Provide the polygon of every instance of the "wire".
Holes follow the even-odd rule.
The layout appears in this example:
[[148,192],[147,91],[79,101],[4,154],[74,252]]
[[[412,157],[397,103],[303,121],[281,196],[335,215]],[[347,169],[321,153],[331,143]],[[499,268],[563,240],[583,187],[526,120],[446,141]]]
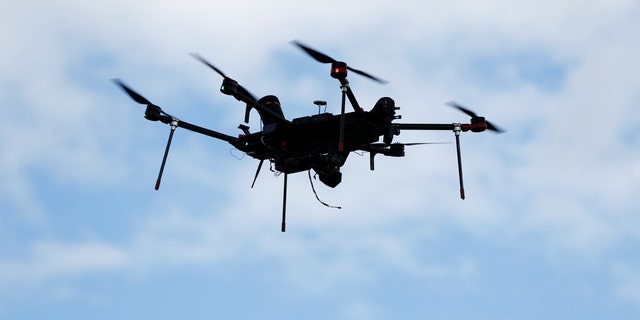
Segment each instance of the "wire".
[[229,151],[230,155],[238,160],[242,160],[245,156],[247,154],[243,152],[241,156],[237,156],[233,151],[238,149],[234,148],[231,148]]
[[327,207],[337,209],[343,209],[339,206],[333,206],[326,203],[321,200],[318,195],[315,189],[311,176],[310,170],[308,170],[308,175],[312,190],[317,200],[322,204]]

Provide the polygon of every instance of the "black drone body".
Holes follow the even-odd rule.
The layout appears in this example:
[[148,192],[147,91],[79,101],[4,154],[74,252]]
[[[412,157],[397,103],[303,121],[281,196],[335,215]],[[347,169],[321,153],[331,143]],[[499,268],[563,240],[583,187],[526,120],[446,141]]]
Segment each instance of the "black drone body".
[[[467,124],[456,123],[444,124],[422,123],[395,123],[394,120],[400,119],[394,100],[388,97],[380,98],[369,111],[365,111],[358,103],[347,81],[347,75],[350,71],[380,83],[384,81],[367,73],[350,67],[345,63],[334,59],[298,42],[293,43],[319,62],[331,64],[331,76],[339,81],[342,94],[341,114],[322,113],[289,120],[285,118],[278,98],[272,95],[268,95],[258,100],[236,81],[228,77],[220,70],[198,55],[193,56],[224,77],[220,91],[246,104],[244,123],[248,123],[251,109],[256,109],[262,121],[262,130],[252,133],[247,125],[242,124],[237,127],[243,131],[238,137],[231,136],[180,120],[170,115],[134,91],[118,79],[113,79],[133,100],[146,106],[145,118],[171,125],[171,129],[155,188],[159,187],[174,131],[179,127],[227,142],[239,150],[260,161],[251,187],[255,183],[264,161],[269,161],[277,172],[284,173],[284,189],[281,231],[285,231],[287,181],[287,174],[313,170],[324,184],[332,188],[337,186],[342,180],[340,169],[344,164],[349,154],[354,151],[365,151],[370,153],[370,169],[374,171],[374,157],[378,154],[402,158],[405,154],[405,146],[423,143],[394,143],[393,138],[403,130],[443,130],[455,132],[461,199],[465,198],[462,175],[462,168],[459,137],[461,132],[503,131],[483,118],[452,101],[449,104],[470,116],[472,120]],[[351,105],[354,111],[346,112],[346,99]],[[324,101],[315,101],[320,106]]]

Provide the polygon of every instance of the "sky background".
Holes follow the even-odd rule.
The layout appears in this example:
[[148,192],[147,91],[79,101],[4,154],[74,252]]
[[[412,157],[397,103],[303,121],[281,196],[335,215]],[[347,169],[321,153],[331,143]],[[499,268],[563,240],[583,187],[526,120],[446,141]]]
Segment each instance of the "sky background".
[[[582,1],[269,1],[38,1],[3,1],[0,19],[0,319],[640,319],[640,217],[636,198],[640,184],[640,3],[632,0]],[[509,132],[461,135],[467,200],[459,200],[454,143],[410,148],[405,158],[376,157],[376,171],[370,172],[367,154],[352,154],[343,168],[343,183],[334,189],[315,183],[321,199],[344,209],[328,209],[315,200],[306,173],[289,176],[288,232],[279,231],[283,177],[263,169],[254,189],[249,188],[258,163],[225,143],[180,129],[176,131],[160,191],[153,189],[170,128],[143,119],[144,107],[135,103],[109,80],[118,77],[169,113],[187,121],[231,135],[238,134],[245,106],[217,91],[222,78],[187,54],[196,51],[257,95],[277,94],[289,119],[318,112],[312,101],[326,99],[329,112],[339,113],[340,87],[325,65],[319,64],[288,42],[295,39],[390,82],[384,86],[353,74],[350,83],[361,105],[368,109],[383,95],[394,98],[405,122],[467,122],[467,116],[443,104],[455,99]],[[396,142],[454,142],[452,132],[402,132]],[[253,111],[250,127],[259,130],[258,115]]]

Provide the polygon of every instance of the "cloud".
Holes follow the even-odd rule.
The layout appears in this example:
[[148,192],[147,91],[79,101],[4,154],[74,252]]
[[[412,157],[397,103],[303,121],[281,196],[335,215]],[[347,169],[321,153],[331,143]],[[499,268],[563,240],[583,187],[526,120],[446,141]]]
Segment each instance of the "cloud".
[[121,250],[113,245],[97,242],[78,243],[66,244],[55,241],[38,241],[31,246],[23,259],[13,259],[4,257],[0,262],[0,268],[2,275],[0,282],[6,288],[14,285],[31,284],[58,278],[72,278],[81,277],[98,272],[112,271],[125,267],[127,259],[126,254]]
[[[359,3],[331,1],[311,4],[292,1],[251,4],[242,1],[225,4],[191,1],[179,4],[149,1],[96,3],[60,1],[53,3],[15,3],[4,10],[0,34],[12,49],[1,52],[0,107],[5,120],[0,128],[0,204],[3,236],[25,253],[0,258],[0,281],[7,287],[108,274],[148,273],[149,278],[163,271],[230,264],[242,260],[264,265],[265,270],[284,270],[278,279],[313,295],[327,294],[346,282],[369,285],[386,272],[407,274],[416,279],[449,279],[481,276],[487,261],[456,246],[448,256],[426,245],[440,242],[452,228],[487,245],[507,242],[531,244],[532,251],[607,259],[607,251],[626,242],[636,242],[640,220],[635,217],[635,190],[640,181],[636,137],[639,130],[637,53],[638,5],[632,1],[573,3],[485,1],[481,3],[412,1]],[[466,117],[440,104],[454,98],[509,130],[502,136],[464,134],[462,144],[468,200],[458,201],[454,148],[450,145],[410,149],[404,159],[376,157],[377,171],[369,172],[367,156],[351,155],[344,169],[345,182],[334,190],[315,184],[323,200],[344,207],[341,211],[329,210],[315,202],[305,174],[290,176],[289,231],[283,235],[279,231],[283,176],[275,178],[264,168],[254,190],[248,190],[257,162],[230,158],[227,145],[178,130],[160,192],[139,192],[141,184],[151,189],[169,128],[141,120],[142,110],[107,80],[118,75],[171,113],[233,135],[243,109],[216,91],[220,78],[186,55],[197,50],[256,93],[277,93],[286,104],[286,115],[297,116],[315,112],[311,100],[328,99],[330,111],[338,112],[339,88],[322,67],[287,43],[296,38],[392,82],[382,87],[354,76],[352,84],[362,106],[370,106],[381,96],[392,96],[401,107],[402,122],[464,122]],[[85,192],[108,199],[100,203],[60,206],[52,203],[82,201],[71,196],[53,201],[51,188]],[[623,256],[617,295],[634,301],[634,273]],[[344,311],[346,317],[356,318],[385,312],[363,299]],[[398,141],[453,141],[451,133],[402,133]],[[58,297],[72,297],[81,291],[71,286],[58,290]],[[102,217],[64,224],[80,213]],[[100,240],[79,236],[71,226],[86,229]],[[109,216],[121,223],[102,224]],[[254,113],[252,131],[259,126]],[[14,226],[30,231],[23,236]]]

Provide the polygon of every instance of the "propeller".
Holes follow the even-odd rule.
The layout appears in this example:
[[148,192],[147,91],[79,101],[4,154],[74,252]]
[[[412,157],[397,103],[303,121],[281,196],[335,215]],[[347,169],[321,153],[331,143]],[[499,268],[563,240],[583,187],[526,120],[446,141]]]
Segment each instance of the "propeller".
[[122,88],[132,99],[140,104],[147,105],[154,105],[150,101],[145,98],[127,86],[122,80],[115,78],[116,79],[112,79],[112,81]]
[[456,102],[455,101],[451,101],[447,103],[448,105],[458,109],[472,118],[472,123],[476,122],[477,121],[486,123],[488,131],[489,130],[491,130],[498,133],[502,133],[506,131],[494,125],[490,122],[485,120],[485,118],[477,115],[477,114]]
[[336,60],[294,39],[291,43],[304,51],[317,61],[326,64],[331,63],[331,76],[339,80],[342,85],[342,99],[340,119],[340,126],[338,148],[340,152],[344,151],[344,137],[345,115],[345,103],[346,97],[348,97],[357,114],[360,109],[346,79],[348,69],[360,75],[382,84],[388,83],[386,81],[360,70],[349,67],[345,62]]
[[[155,191],[159,189],[162,177],[169,151],[175,129],[178,127],[178,120],[165,112],[161,108],[139,94],[129,87],[120,79],[112,79],[112,81],[122,88],[132,99],[140,104],[147,105],[147,108],[145,112],[145,118],[152,121],[156,121],[161,120],[166,123],[170,123],[171,129],[165,150],[162,161],[155,187]],[[170,119],[161,119],[161,114]]]
[[[162,120],[160,116],[166,116],[173,119],[173,116],[165,112],[158,106],[154,104],[138,93],[125,84],[122,80],[118,79],[111,79],[114,83],[120,87],[125,92],[136,102],[147,106],[147,110],[145,110],[144,117],[151,121],[155,121]],[[164,122],[169,124],[169,121]]]
[[158,106],[154,104],[144,97],[129,87],[120,79],[115,78],[111,80],[122,89],[136,102],[148,106],[145,112],[145,116],[148,120],[155,121],[160,120],[160,116],[163,115],[168,117],[173,118],[172,116],[165,112]]
[[333,64],[340,63],[345,65],[347,69],[353,72],[370,79],[379,83],[386,84],[388,82],[372,75],[363,71],[350,67],[343,62],[334,59],[318,51],[307,46],[296,40],[290,42],[300,48],[317,61],[323,63],[327,64],[329,63]]
[[[223,72],[205,59],[197,53],[191,53],[191,56],[203,63],[212,69],[221,76],[222,76],[224,80],[220,90],[225,94],[234,95],[236,91],[250,99],[253,103],[257,101],[255,97],[246,89],[242,86],[238,84],[238,82],[224,74]],[[249,122],[249,115],[251,110],[251,106],[247,103],[244,120],[245,124]],[[236,96],[236,99],[240,100],[242,99],[238,99]]]

